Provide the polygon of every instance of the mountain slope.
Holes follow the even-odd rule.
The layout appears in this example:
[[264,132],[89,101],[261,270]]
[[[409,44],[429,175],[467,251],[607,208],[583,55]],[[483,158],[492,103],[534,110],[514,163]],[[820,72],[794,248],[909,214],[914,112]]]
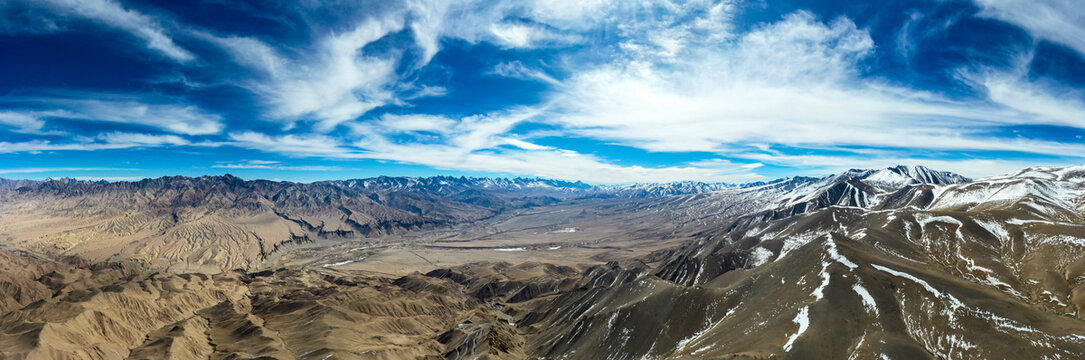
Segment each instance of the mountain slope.
[[[894,192],[934,191],[929,206],[896,208],[867,204],[830,205],[781,218],[754,213],[705,234],[702,241],[659,255],[660,266],[607,289],[570,292],[525,318],[540,329],[534,347],[538,353],[556,357],[571,353],[600,358],[713,358],[737,356],[800,358],[926,358],[982,359],[995,358],[1078,358],[1085,355],[1085,235],[1081,206],[1083,184],[1076,169],[1031,169],[1015,175],[946,185],[916,181]],[[592,339],[607,339],[605,347],[594,347]],[[842,176],[850,179],[836,184],[870,177]],[[830,180],[820,188],[833,188]]]
[[560,189],[549,183],[521,181],[489,181],[462,179],[454,186],[445,179],[420,180],[379,178],[369,181],[320,182],[311,184],[263,181],[245,181],[231,176],[194,178],[169,177],[132,182],[96,183],[49,181],[27,186],[5,193],[0,201],[0,215],[6,224],[0,231],[10,235],[19,246],[52,254],[81,256],[96,261],[134,259],[153,267],[177,269],[181,271],[253,268],[279,253],[282,248],[313,242],[376,237],[403,231],[484,219],[506,209],[547,204],[558,200],[550,197],[525,194],[507,195],[506,191],[523,187],[553,191]]

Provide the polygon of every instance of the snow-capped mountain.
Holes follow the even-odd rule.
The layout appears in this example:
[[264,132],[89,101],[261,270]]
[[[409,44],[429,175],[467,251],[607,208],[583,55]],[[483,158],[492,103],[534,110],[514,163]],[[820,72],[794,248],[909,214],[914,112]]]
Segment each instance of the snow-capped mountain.
[[818,178],[812,177],[796,177],[732,186],[722,186],[709,191],[684,194],[659,199],[658,210],[667,212],[681,223],[726,223],[735,217],[757,214],[758,220],[777,219],[806,213],[832,206],[854,207],[864,209],[878,209],[911,206],[926,206],[930,204],[934,189],[956,184],[966,183],[969,179],[953,173],[933,170],[920,166],[898,166],[893,168],[870,170],[849,170],[841,173]]
[[[660,207],[680,215],[721,210],[734,214],[708,225],[700,240],[656,257],[663,264],[651,270],[635,270],[655,276],[628,276],[611,287],[571,293],[553,301],[558,304],[541,335],[539,352],[545,356],[572,353],[619,358],[713,359],[734,357],[875,359],[918,358],[963,359],[1018,358],[1064,359],[1085,357],[1085,221],[1083,167],[1065,168],[1032,168],[1013,174],[970,181],[959,177],[897,168],[874,171],[851,171],[825,178],[786,180],[699,196],[679,196]],[[593,347],[588,339],[617,339],[619,346]]]
[[1015,174],[981,179],[971,182],[936,188],[935,197],[929,208],[947,210],[993,209],[1015,207],[1019,210],[1040,215],[1060,217],[1082,212],[1082,197],[1085,193],[1085,167],[1052,168],[1051,167],[1025,169]]
[[899,165],[899,166],[878,170],[869,170],[865,171],[859,170],[860,173],[867,173],[862,177],[867,183],[878,184],[904,185],[917,184],[929,184],[940,185],[953,184],[970,181],[970,179],[954,173],[945,171],[938,171],[927,168],[923,166],[911,166]]
[[651,198],[678,195],[706,193],[736,188],[736,185],[724,183],[710,183],[691,181],[682,181],[684,182],[632,184],[616,186],[602,186],[592,189],[596,192],[616,197],[635,198]]
[[590,189],[590,185],[578,181],[574,182],[539,178],[494,178],[438,176],[434,177],[394,177],[382,176],[374,178],[324,182],[327,183],[341,185],[351,188],[363,188],[373,190],[389,191],[396,190],[422,190],[444,194],[451,194],[471,189],[495,191],[532,191],[574,192]]

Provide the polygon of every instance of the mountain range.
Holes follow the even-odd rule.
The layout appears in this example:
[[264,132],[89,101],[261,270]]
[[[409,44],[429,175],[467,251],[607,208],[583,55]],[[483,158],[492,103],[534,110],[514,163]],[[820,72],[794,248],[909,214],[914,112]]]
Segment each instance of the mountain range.
[[600,186],[558,180],[449,177],[414,178],[392,177],[300,183],[240,179],[234,176],[166,177],[130,182],[0,180],[0,290],[0,357],[37,359],[202,358],[406,359],[423,358],[713,359],[752,358],[914,359],[1085,358],[1085,167],[1037,167],[979,180],[914,165],[883,169],[851,170],[824,177],[798,177],[746,184],[688,182]]

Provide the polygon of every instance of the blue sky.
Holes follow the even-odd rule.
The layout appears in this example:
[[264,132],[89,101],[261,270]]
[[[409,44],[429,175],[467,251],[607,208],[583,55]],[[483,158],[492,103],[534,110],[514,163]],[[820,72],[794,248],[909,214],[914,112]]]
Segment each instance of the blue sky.
[[534,176],[602,183],[657,182],[684,180],[743,182],[793,175],[820,175],[847,169],[919,164],[977,177],[1005,173],[1025,166],[1081,164],[1085,158],[1085,8],[1072,0],[876,1],[655,1],[563,0],[254,1],[0,0],[0,178],[80,177],[118,180],[169,175],[234,174],[241,177],[306,181],[390,175]]

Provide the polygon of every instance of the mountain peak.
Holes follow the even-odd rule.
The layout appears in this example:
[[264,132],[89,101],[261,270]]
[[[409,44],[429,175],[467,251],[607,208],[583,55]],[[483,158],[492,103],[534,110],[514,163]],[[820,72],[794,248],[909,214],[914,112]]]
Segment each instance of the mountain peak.
[[934,170],[921,165],[899,165],[880,170],[875,170],[865,177],[864,180],[880,183],[905,185],[908,184],[927,184],[944,185],[953,184],[970,181],[971,179],[952,172]]

